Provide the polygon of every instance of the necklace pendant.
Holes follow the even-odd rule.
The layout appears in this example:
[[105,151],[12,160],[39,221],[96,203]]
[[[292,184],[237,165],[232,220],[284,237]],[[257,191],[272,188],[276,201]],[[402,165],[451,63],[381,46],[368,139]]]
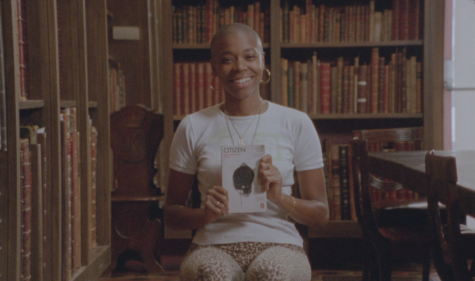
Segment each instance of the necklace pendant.
[[239,145],[244,145],[244,143],[242,139],[239,139],[238,144]]

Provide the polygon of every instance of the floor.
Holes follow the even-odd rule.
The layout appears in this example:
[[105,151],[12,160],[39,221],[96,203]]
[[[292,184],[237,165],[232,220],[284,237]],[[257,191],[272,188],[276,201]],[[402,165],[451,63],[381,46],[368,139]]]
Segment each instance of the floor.
[[[361,271],[355,270],[331,270],[317,269],[312,271],[312,281],[357,281],[361,280]],[[118,281],[122,280],[137,281],[179,281],[178,270],[176,269],[166,269],[165,273],[148,275],[138,274],[127,274],[122,276],[110,277],[101,277],[98,281]],[[421,276],[422,270],[419,265],[409,264],[407,265],[401,265],[393,271],[392,281],[417,281],[422,280]],[[430,277],[431,281],[440,281],[440,280],[434,268],[431,269]]]

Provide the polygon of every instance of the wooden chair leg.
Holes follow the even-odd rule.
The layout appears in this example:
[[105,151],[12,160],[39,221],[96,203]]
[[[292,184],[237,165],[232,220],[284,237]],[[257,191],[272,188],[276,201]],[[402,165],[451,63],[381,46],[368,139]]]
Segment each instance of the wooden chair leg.
[[423,264],[423,281],[429,281],[430,270],[431,264],[431,259],[429,256]]

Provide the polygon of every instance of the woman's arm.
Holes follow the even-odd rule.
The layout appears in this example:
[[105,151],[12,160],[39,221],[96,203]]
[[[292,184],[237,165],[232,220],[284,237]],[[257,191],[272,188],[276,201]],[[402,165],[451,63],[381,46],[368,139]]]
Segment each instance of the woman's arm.
[[295,205],[292,211],[293,201],[293,197],[286,195],[282,195],[281,204],[281,208],[287,213],[292,212],[289,216],[295,221],[301,224],[307,225],[322,226],[328,222],[329,218],[329,212],[323,168],[298,172],[297,173],[298,185],[301,197],[301,199],[295,197]]
[[280,173],[276,167],[272,165],[272,158],[269,154],[261,158],[259,176],[260,182],[264,190],[267,190],[267,198],[275,204],[291,217],[295,221],[301,224],[308,225],[322,226],[328,222],[329,216],[328,204],[326,192],[323,168],[297,172],[297,176],[301,199],[282,193],[282,178]]
[[186,206],[187,201],[194,181],[196,176],[180,172],[170,169],[169,180],[164,208],[164,224],[171,229],[184,230],[189,230],[196,229],[216,220],[220,217],[228,214],[228,195],[226,190],[222,187],[214,187],[207,192],[207,196],[205,204],[205,208],[194,209]]

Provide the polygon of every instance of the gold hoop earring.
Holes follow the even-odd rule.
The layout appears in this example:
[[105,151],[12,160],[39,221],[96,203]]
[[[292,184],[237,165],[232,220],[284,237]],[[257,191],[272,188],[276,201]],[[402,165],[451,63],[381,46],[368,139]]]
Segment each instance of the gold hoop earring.
[[271,74],[270,70],[268,70],[267,68],[263,70],[267,71],[269,77],[268,78],[266,81],[262,81],[262,80],[261,78],[261,82],[265,84],[269,82],[271,78]]
[[212,81],[214,77],[214,75],[212,75],[208,81],[209,86],[212,91],[216,91],[216,90],[212,85]]

